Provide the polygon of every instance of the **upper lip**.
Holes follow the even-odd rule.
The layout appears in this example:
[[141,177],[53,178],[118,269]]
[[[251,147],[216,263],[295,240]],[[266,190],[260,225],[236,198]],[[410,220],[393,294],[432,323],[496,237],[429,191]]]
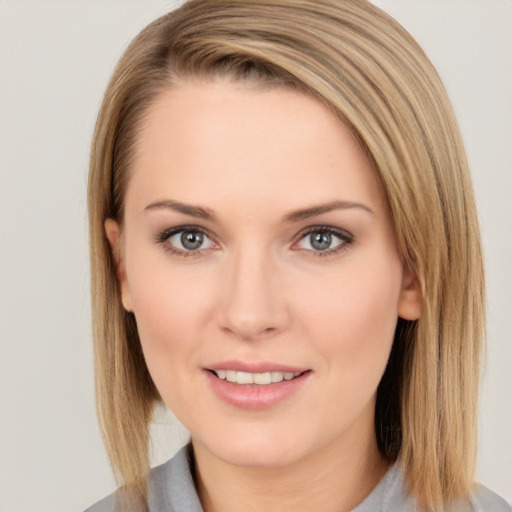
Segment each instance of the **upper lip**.
[[247,362],[236,360],[228,360],[205,366],[205,369],[212,370],[231,370],[240,372],[255,373],[277,372],[302,373],[310,369],[306,367],[293,366],[285,364],[272,362]]

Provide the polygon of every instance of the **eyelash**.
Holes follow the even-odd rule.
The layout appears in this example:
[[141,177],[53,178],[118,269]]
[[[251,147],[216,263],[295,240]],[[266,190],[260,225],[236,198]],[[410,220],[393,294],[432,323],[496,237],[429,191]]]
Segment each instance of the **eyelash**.
[[[307,249],[302,249],[311,252],[314,257],[321,257],[334,256],[347,249],[354,241],[353,235],[344,230],[330,226],[321,225],[319,226],[313,226],[307,229],[300,234],[299,242],[305,239],[309,236],[314,233],[327,234],[332,235],[340,239],[341,243],[333,249],[327,249],[323,251],[318,250],[316,251],[311,251]],[[295,250],[301,250],[300,248]]]
[[201,255],[205,249],[191,250],[182,250],[170,245],[169,240],[172,236],[185,232],[198,233],[212,240],[211,235],[204,229],[198,226],[192,226],[181,226],[165,230],[160,233],[156,236],[156,242],[164,247],[165,250],[174,255],[182,257],[193,257]]
[[[294,245],[303,240],[314,233],[327,234],[333,235],[341,240],[341,243],[333,249],[327,249],[323,251],[317,250],[302,249],[298,248],[293,250],[310,252],[314,257],[320,257],[333,256],[348,248],[354,241],[354,237],[348,232],[344,230],[330,226],[322,225],[317,226],[312,226],[300,233],[298,241]],[[191,226],[181,226],[165,230],[160,233],[156,236],[155,242],[163,246],[165,250],[174,255],[181,257],[191,257],[200,256],[207,249],[187,250],[182,250],[170,245],[169,240],[172,236],[185,232],[199,233],[213,241],[213,239],[207,230],[198,226]]]

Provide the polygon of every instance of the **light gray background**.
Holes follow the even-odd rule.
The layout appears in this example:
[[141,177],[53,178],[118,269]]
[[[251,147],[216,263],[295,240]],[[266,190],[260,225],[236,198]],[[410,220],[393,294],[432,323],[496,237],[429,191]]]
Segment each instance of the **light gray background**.
[[[176,3],[160,0],[0,0],[0,443],[0,512],[44,512],[79,511],[114,489],[95,419],[88,282],[85,199],[88,150],[95,116],[107,79],[126,44],[142,27]],[[377,0],[378,4],[399,20],[418,39],[437,66],[446,83],[461,124],[475,180],[485,243],[489,298],[489,342],[487,368],[483,386],[478,479],[512,502],[512,347],[509,324],[512,316],[512,4],[509,0]],[[155,428],[154,463],[167,459],[187,436],[165,413]]]

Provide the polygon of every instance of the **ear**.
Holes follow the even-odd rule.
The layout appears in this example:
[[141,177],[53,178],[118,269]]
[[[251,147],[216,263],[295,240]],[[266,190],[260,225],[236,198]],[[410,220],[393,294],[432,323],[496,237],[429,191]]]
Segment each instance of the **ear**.
[[402,281],[402,287],[398,303],[398,316],[405,320],[416,320],[421,316],[422,310],[422,296],[420,283],[416,271],[412,270],[404,269]]
[[116,267],[116,273],[121,292],[121,298],[124,309],[132,313],[132,303],[126,273],[124,257],[124,252],[121,247],[122,241],[120,225],[113,219],[109,218],[105,220],[104,225],[106,236],[110,244]]

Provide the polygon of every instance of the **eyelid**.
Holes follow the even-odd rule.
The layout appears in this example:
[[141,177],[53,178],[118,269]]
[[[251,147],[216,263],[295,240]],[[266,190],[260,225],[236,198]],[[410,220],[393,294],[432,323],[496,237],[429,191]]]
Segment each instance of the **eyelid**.
[[[354,236],[349,232],[343,229],[328,225],[314,225],[316,226],[311,226],[302,231],[295,237],[296,241],[292,246],[292,250],[300,250],[309,252],[316,256],[325,256],[337,254],[340,251],[345,249],[354,242]],[[327,249],[323,251],[310,249],[297,248],[293,249],[293,247],[313,233],[327,233],[338,237],[342,242],[332,249]]]
[[210,232],[206,229],[200,226],[194,225],[181,225],[159,231],[155,237],[155,241],[162,242],[166,240],[170,237],[174,235],[183,231],[189,231],[198,232],[211,238],[212,238]]
[[187,231],[200,233],[209,239],[214,244],[215,248],[220,247],[218,243],[209,231],[203,227],[196,225],[181,225],[166,229],[158,233],[155,237],[155,243],[163,245],[164,249],[173,254],[186,257],[191,256],[200,255],[205,251],[213,248],[191,250],[181,249],[168,243],[170,238],[182,232],[186,232]]
[[[215,240],[215,236],[207,229],[201,226],[195,225],[181,225],[166,229],[158,233],[155,237],[155,243],[161,244],[168,251],[179,256],[190,256],[201,255],[207,250],[220,248],[220,244]],[[292,250],[308,252],[315,256],[324,256],[333,255],[346,248],[354,242],[354,236],[349,232],[340,228],[328,225],[314,225],[306,228],[299,232],[294,238],[295,242],[292,245]],[[168,243],[171,237],[185,231],[196,232],[200,233],[209,239],[215,246],[204,249],[191,250],[181,249]],[[295,247],[299,242],[313,233],[328,233],[339,238],[342,242],[332,249],[318,250]]]

